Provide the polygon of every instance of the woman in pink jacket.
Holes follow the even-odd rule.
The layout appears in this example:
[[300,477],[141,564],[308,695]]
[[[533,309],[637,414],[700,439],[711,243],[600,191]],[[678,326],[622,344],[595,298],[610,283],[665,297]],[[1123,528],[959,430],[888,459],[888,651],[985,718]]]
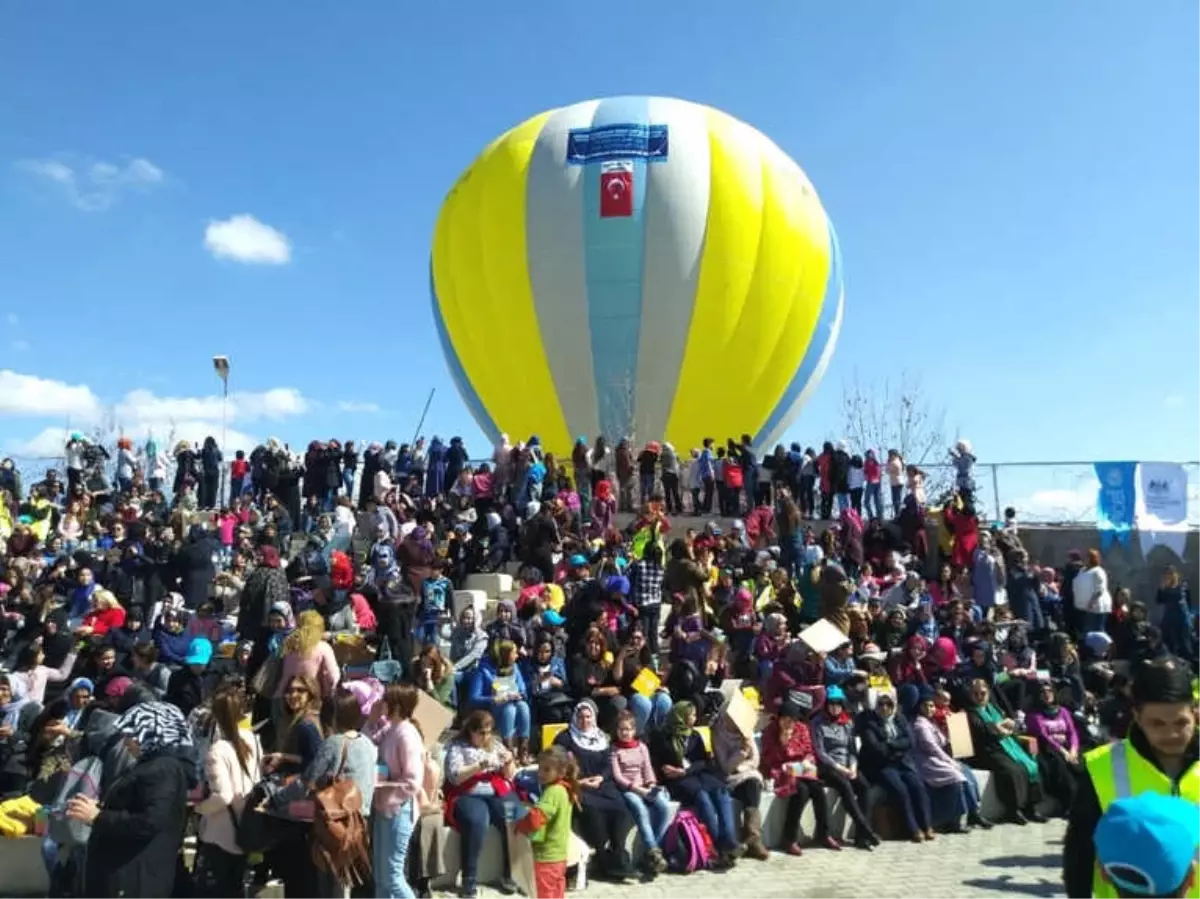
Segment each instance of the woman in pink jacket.
[[382,699],[387,721],[374,738],[379,748],[380,775],[385,778],[376,788],[373,800],[372,846],[375,895],[379,899],[408,899],[416,894],[405,878],[409,842],[420,813],[425,767],[425,750],[422,735],[413,719],[419,695],[417,688],[409,684],[396,683],[388,686]]

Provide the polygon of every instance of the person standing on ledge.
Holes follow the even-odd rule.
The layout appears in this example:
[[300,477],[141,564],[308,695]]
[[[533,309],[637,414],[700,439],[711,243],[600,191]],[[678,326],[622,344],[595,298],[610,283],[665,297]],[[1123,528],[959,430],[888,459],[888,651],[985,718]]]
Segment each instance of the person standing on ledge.
[[[1191,689],[1191,672],[1183,661],[1170,657],[1143,665],[1135,674],[1132,688],[1133,720],[1127,738],[1098,748],[1086,754],[1083,761],[1087,774],[1072,809],[1065,841],[1063,863],[1064,883],[1068,897],[1118,897],[1123,893],[1106,877],[1097,861],[1095,838],[1099,821],[1116,801],[1151,793],[1182,798],[1193,805],[1195,814],[1200,815],[1200,748],[1197,737],[1197,714]],[[1192,877],[1186,895],[1200,898],[1200,882]]]

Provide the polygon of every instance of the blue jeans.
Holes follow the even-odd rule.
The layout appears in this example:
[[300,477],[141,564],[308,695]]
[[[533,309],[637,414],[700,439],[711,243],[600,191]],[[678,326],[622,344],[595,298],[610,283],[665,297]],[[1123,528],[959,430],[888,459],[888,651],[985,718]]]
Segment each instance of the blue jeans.
[[454,806],[455,820],[460,836],[460,858],[463,888],[476,886],[478,863],[489,824],[497,829],[501,838],[501,853],[504,877],[511,876],[508,846],[508,834],[504,809],[507,800],[494,796],[465,795],[459,798]]
[[622,796],[633,817],[640,836],[646,850],[661,848],[662,842],[671,820],[668,794],[664,789],[658,788],[645,797],[631,791],[623,792]]
[[716,790],[703,790],[697,793],[695,798],[694,811],[709,831],[718,850],[724,852],[732,851],[739,845],[736,819],[731,794],[723,787]]
[[966,778],[962,786],[963,799],[966,813],[974,813],[979,811],[981,804],[981,796],[978,782],[975,772],[962,761],[958,761],[957,765]]
[[353,498],[353,489],[355,470],[351,469],[344,469],[342,473],[342,480],[347,496]]
[[641,735],[645,734],[648,726],[652,729],[656,729],[662,725],[672,706],[672,700],[667,692],[660,690],[651,698],[635,692],[629,697],[628,707],[635,717],[637,725],[637,733]]
[[372,851],[376,899],[413,899],[415,893],[406,880],[406,865],[410,840],[414,827],[412,816],[412,801],[410,798],[391,818],[376,811],[373,817],[372,834]]
[[525,700],[518,700],[495,705],[492,710],[498,732],[501,738],[505,740],[516,738],[529,738],[531,731],[531,719],[529,705]]
[[882,490],[880,482],[868,483],[865,485],[864,502],[864,507],[868,520],[871,518],[883,518]]

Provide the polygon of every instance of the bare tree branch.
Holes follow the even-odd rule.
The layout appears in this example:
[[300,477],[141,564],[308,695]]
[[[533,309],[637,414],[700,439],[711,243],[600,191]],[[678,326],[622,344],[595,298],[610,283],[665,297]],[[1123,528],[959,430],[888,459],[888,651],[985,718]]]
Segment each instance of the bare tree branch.
[[953,479],[948,469],[942,467],[926,468],[926,466],[942,466],[948,446],[945,429],[945,411],[930,404],[918,377],[902,373],[897,384],[888,379],[866,386],[856,373],[852,381],[844,385],[842,402],[843,432],[854,453],[873,448],[882,460],[890,449],[898,450],[906,463],[920,466],[927,474],[927,491],[932,499],[950,487]]

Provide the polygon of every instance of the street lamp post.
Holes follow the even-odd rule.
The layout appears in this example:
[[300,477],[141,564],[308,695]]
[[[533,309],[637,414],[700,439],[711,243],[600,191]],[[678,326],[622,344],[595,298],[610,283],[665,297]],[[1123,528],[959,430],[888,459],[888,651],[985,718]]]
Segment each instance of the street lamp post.
[[[229,359],[224,356],[214,356],[212,360],[214,369],[221,381],[223,386],[221,412],[222,426],[221,452],[223,457],[226,451],[227,435],[227,414],[228,384],[230,369]],[[220,491],[215,507],[220,508],[225,501],[226,489],[226,472],[229,464],[223,458],[220,469]]]

